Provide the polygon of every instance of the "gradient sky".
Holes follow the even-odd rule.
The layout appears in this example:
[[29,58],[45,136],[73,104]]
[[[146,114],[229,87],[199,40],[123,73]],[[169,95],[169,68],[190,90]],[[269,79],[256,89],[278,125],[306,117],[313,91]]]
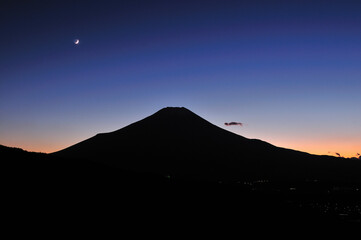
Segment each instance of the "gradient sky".
[[[319,154],[333,155],[337,152],[346,157],[352,157],[361,151],[361,1],[304,1],[256,1],[198,1],[194,0],[164,1],[64,1],[0,1],[0,144],[22,148],[31,151],[51,152],[62,149],[99,133],[116,130],[145,117],[166,106],[183,106],[218,126],[249,138],[258,138],[279,146]],[[243,122],[243,126],[225,126],[224,122]],[[76,38],[80,39],[80,45],[73,44]]]

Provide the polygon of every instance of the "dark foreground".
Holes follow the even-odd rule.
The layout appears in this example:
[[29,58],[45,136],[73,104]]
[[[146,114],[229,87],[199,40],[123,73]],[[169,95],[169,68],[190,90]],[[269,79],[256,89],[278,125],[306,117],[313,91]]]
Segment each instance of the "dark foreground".
[[125,231],[135,227],[134,234],[144,233],[146,228],[167,230],[176,229],[205,231],[209,234],[224,228],[226,232],[242,233],[251,229],[258,229],[253,233],[264,235],[265,226],[275,230],[292,228],[307,231],[324,226],[332,230],[331,226],[360,225],[361,214],[360,185],[353,183],[342,183],[320,182],[316,180],[309,180],[302,182],[286,182],[263,179],[250,181],[225,182],[210,182],[180,178],[175,176],[146,173],[138,173],[109,167],[104,165],[88,162],[50,161],[47,155],[33,154],[34,158],[17,158],[13,161],[3,161],[3,168],[5,179],[3,193],[7,213],[6,218],[9,225],[20,226],[27,231],[50,229],[79,229],[85,226],[97,229],[104,226]]

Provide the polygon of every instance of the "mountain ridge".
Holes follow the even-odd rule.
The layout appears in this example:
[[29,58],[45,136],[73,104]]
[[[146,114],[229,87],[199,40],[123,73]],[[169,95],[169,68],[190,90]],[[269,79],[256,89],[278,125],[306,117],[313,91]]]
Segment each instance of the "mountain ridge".
[[341,160],[334,157],[314,155],[299,151],[278,147],[258,139],[249,139],[233,133],[214,125],[186,108],[180,107],[166,107],[145,118],[120,129],[111,132],[98,134],[90,138],[50,155],[68,159],[83,159],[101,163],[118,168],[141,172],[149,172],[176,176],[184,178],[192,178],[216,181],[234,181],[242,179],[290,179],[294,180],[315,179],[336,179],[344,181],[356,179],[360,180],[361,165],[355,161],[350,161],[346,159]]

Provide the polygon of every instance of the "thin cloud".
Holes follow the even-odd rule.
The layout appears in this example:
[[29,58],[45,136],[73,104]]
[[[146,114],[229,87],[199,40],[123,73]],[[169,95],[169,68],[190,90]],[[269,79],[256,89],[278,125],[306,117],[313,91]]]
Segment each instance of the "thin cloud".
[[331,151],[327,152],[330,154],[334,154],[339,157],[343,157],[340,153],[336,152],[329,152]]
[[239,122],[231,122],[227,123],[228,122],[224,123],[226,126],[238,125],[242,127],[243,125],[243,123]]

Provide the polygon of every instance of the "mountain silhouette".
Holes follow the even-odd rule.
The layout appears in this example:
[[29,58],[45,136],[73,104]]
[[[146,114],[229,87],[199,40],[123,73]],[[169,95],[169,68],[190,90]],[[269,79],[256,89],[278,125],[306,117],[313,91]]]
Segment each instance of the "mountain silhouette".
[[[315,206],[322,206],[331,202],[339,205],[353,203],[358,206],[360,182],[361,161],[327,156],[319,156],[274,146],[260,140],[249,139],[219,128],[185,108],[165,108],[146,118],[113,132],[100,134],[55,153],[47,154],[29,152],[0,145],[0,156],[6,182],[3,193],[8,199],[6,204],[21,213],[30,216],[37,216],[41,213],[46,216],[63,216],[67,219],[77,213],[85,222],[116,218],[126,222],[133,221],[138,224],[141,219],[146,226],[160,219],[156,224],[162,227],[176,225],[182,226],[183,222],[192,223],[198,226],[202,223],[209,228],[219,228],[221,224],[238,232],[240,226],[273,226],[277,228],[281,226],[318,226],[322,223],[327,225],[339,222],[339,214],[325,215],[307,206],[311,203]],[[347,189],[347,194],[341,194],[338,189]],[[290,186],[297,187],[297,192],[290,191]],[[360,219],[356,213],[356,220]]]
[[269,179],[287,181],[295,181],[311,179],[346,182],[351,181],[360,182],[361,161],[325,156],[313,155],[303,152],[277,147],[261,140],[249,139],[225,130],[214,125],[184,107],[167,107],[144,119],[113,132],[100,134],[50,155],[65,159],[80,159],[100,163],[117,168],[139,172],[145,172],[161,174],[170,178],[179,179],[204,180],[221,182],[234,182],[246,180]]

